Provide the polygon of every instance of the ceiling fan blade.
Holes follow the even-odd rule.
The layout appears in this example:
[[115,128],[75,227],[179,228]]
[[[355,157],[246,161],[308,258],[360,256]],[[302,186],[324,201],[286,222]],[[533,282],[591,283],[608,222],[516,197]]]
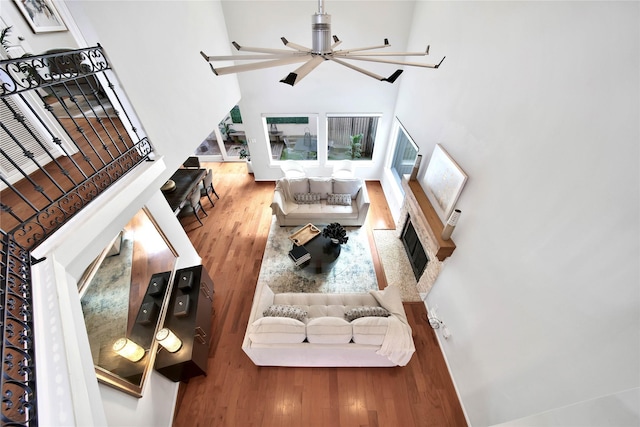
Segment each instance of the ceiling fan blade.
[[311,49],[294,43],[289,42],[285,37],[281,37],[281,40],[285,46],[301,52],[311,52]]
[[[267,60],[272,59],[287,58],[293,55],[296,55],[297,53],[289,51],[284,53],[272,54],[259,54],[253,55],[249,54],[241,55],[215,56],[209,56],[201,51],[200,53],[207,62],[218,61],[226,61],[230,60],[234,61],[239,60]],[[300,55],[304,55],[301,52]]]
[[359,51],[378,49],[390,47],[391,46],[388,41],[385,37],[384,41],[384,45],[366,47],[349,49],[347,50],[340,50],[333,53],[335,54],[339,54],[341,55],[352,52],[361,52]]
[[284,54],[291,53],[291,51],[286,49],[263,48],[257,47],[249,47],[240,45],[234,41],[232,44],[238,51],[242,51],[256,53],[263,53]]
[[[425,56],[429,54],[429,45],[425,51],[426,52],[362,52],[357,54],[357,56]],[[349,56],[353,50],[351,51],[342,51],[334,52],[334,55],[343,57],[344,56]]]
[[348,63],[344,61],[334,58],[328,58],[331,60],[348,68],[366,75],[380,81],[386,81],[392,84],[399,77],[403,70],[397,70],[390,76],[386,78]]
[[244,64],[217,68],[211,67],[213,71],[216,75],[224,75],[228,74],[255,70],[291,64],[308,60],[308,55],[296,55],[290,57],[248,64]]
[[325,60],[322,56],[314,55],[312,58],[293,72],[289,73],[290,74],[279,82],[281,82],[294,86]]
[[333,37],[334,42],[331,47],[332,50],[336,47],[342,43],[342,41],[335,35],[331,36]]
[[411,66],[427,68],[432,68],[437,69],[441,65],[445,58],[444,56],[441,61],[437,64],[428,64],[413,62],[396,61],[392,60],[381,59],[377,59],[369,57],[355,56],[349,56],[351,55],[342,57],[342,58],[356,60],[373,62],[390,64]]

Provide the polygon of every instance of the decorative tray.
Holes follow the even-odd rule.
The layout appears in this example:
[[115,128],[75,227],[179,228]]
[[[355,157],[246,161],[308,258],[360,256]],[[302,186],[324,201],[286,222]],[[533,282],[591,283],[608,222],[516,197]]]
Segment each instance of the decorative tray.
[[297,246],[302,246],[314,238],[322,232],[317,228],[317,227],[310,223],[309,223],[294,233],[289,236],[289,239]]

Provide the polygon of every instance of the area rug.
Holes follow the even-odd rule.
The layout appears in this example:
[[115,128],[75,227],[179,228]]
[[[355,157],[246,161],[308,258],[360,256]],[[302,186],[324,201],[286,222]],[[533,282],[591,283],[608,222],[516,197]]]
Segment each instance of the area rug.
[[119,255],[107,256],[103,261],[88,286],[87,290],[80,301],[82,307],[92,355],[95,365],[101,365],[100,354],[110,347],[115,340],[126,335],[128,317],[132,259],[133,253],[133,232],[124,232]]
[[373,230],[374,239],[388,285],[400,287],[403,302],[417,302],[422,301],[417,289],[417,282],[407,255],[401,240],[397,237],[397,230]]
[[340,255],[328,273],[317,274],[303,267],[297,267],[287,254],[292,247],[292,242],[287,237],[301,227],[279,227],[274,216],[272,221],[258,280],[258,284],[266,283],[275,293],[295,292],[300,293],[355,293],[378,289],[378,285],[365,227],[344,227],[347,231],[348,242],[342,245]]

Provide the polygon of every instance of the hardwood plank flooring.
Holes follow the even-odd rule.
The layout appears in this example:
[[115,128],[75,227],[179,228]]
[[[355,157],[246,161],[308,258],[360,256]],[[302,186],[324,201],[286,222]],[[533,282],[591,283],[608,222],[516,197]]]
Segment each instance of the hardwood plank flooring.
[[[303,426],[465,426],[466,422],[433,331],[426,322],[426,311],[423,303],[404,303],[413,332],[417,352],[406,367],[388,368],[287,368],[255,366],[241,349],[271,220],[270,206],[275,182],[255,182],[243,163],[206,163],[214,172],[214,185],[220,197],[213,208],[205,198],[202,203],[209,215],[202,226],[192,217],[183,218],[183,225],[213,279],[215,288],[211,349],[209,354],[208,375],[192,378],[186,385],[181,383],[174,423],[175,427],[235,426],[294,427]],[[372,203],[366,226],[369,232],[374,228],[395,228],[379,182],[366,182]],[[374,262],[381,287],[387,286],[376,252]]]

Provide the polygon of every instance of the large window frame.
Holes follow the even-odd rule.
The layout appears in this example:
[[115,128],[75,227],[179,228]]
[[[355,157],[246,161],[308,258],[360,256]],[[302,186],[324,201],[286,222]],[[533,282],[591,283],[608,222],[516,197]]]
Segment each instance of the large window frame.
[[418,146],[397,117],[395,120],[392,141],[394,141],[392,152],[393,156],[391,157],[390,168],[395,181],[403,194],[401,182],[403,175],[410,174],[412,170],[419,151]]
[[319,160],[318,140],[319,134],[319,114],[315,113],[299,113],[297,114],[262,114],[262,121],[265,134],[265,140],[269,141],[268,148],[271,161],[275,162],[287,160],[292,160],[317,163]]
[[372,161],[377,137],[377,133],[382,117],[382,113],[328,113],[326,116],[326,150],[328,162],[344,160],[365,161]]

